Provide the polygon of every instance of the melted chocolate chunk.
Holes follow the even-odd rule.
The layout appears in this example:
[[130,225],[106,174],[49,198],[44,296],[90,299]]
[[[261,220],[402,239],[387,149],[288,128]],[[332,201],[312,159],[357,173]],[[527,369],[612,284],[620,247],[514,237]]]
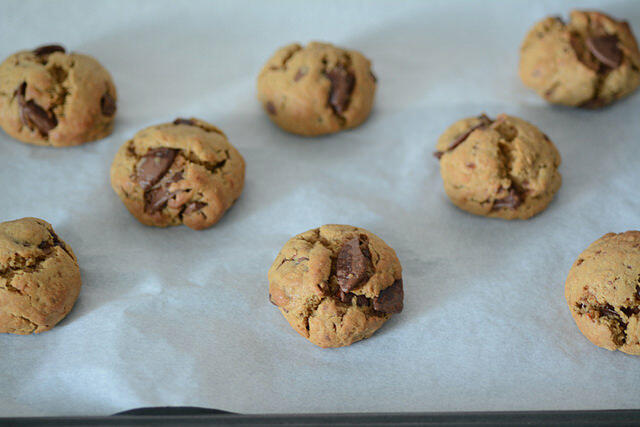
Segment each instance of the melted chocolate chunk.
[[348,109],[351,94],[355,86],[355,75],[346,69],[342,65],[338,65],[325,74],[331,82],[331,86],[329,98],[329,103],[333,109],[337,114],[341,115]]
[[439,151],[435,151],[434,153],[433,151],[433,156],[439,160],[443,157],[444,153],[445,152]]
[[65,53],[65,48],[59,45],[46,45],[37,48],[33,50],[33,53],[37,56],[43,56],[48,55],[55,52],[60,52]]
[[337,256],[336,263],[336,276],[338,285],[343,292],[348,292],[362,285],[368,278],[368,269],[371,265],[371,259],[365,255],[360,245],[360,238],[355,237],[344,244]]
[[110,117],[114,115],[116,111],[116,104],[115,100],[108,91],[101,97],[100,103],[101,111],[103,115]]
[[191,120],[190,119],[178,118],[173,121],[174,126],[175,125],[181,125],[179,124],[186,125],[192,126],[196,124]]
[[383,290],[378,297],[373,300],[373,306],[374,310],[385,313],[400,313],[403,309],[403,299],[404,295],[403,288],[403,283],[402,279],[398,279],[389,287]]
[[606,36],[590,37],[586,38],[586,45],[590,52],[603,64],[611,68],[616,68],[622,63],[622,52],[618,46],[618,37],[614,35],[604,35]]
[[522,195],[518,192],[516,188],[512,186],[509,190],[509,194],[504,198],[495,200],[492,207],[492,210],[497,210],[503,208],[517,209],[521,205],[523,201]]
[[195,201],[197,202],[192,202],[188,204],[183,212],[183,215],[188,215],[192,213],[196,212],[207,206],[207,203],[201,202]]
[[155,184],[166,174],[174,160],[179,150],[165,147],[161,147],[159,148],[152,148],[142,157],[137,167],[137,178],[140,185],[145,191],[150,188]]
[[45,110],[32,100],[26,101],[25,97],[27,83],[23,82],[16,91],[15,95],[18,103],[20,120],[30,129],[36,128],[44,136],[48,135],[49,131],[56,127],[58,122],[54,114]]

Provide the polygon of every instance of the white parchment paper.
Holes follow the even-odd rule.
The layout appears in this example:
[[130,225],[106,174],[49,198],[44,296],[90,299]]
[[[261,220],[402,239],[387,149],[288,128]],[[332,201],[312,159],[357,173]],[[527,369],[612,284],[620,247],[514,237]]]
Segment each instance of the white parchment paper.
[[[639,408],[640,359],[596,348],[577,331],[564,300],[564,280],[573,261],[586,246],[606,232],[640,228],[640,94],[595,113],[549,106],[522,85],[517,75],[518,47],[529,26],[548,14],[567,14],[571,7],[598,8],[625,19],[640,33],[640,2],[628,1],[370,1],[229,1],[109,1],[0,1],[0,57],[53,41],[97,57],[114,75],[119,97],[116,130],[109,138],[76,148],[54,149],[21,144],[0,131],[0,221],[32,216],[47,219],[78,254],[84,286],[74,310],[56,329],[37,336],[0,335],[0,415],[98,415],[149,405],[196,405],[246,413],[382,411],[448,411]],[[268,301],[266,272],[288,237],[325,223],[354,224],[371,230],[395,248],[404,268],[405,308],[370,339],[340,350],[323,350],[302,339]],[[182,227],[163,229],[142,226],[129,214],[109,186],[108,170],[117,148],[141,128],[180,117],[198,116],[221,127],[247,160],[246,189],[237,203],[214,228],[198,232]],[[443,192],[437,161],[431,156],[438,135],[453,121],[483,112],[493,115],[505,112],[530,120],[550,136],[562,153],[563,186],[548,210],[531,220],[510,222],[476,217],[454,208]],[[372,60],[380,84],[372,117],[357,130],[310,140],[284,133],[269,122],[255,98],[255,77],[274,49],[293,41],[325,40],[362,51]]]

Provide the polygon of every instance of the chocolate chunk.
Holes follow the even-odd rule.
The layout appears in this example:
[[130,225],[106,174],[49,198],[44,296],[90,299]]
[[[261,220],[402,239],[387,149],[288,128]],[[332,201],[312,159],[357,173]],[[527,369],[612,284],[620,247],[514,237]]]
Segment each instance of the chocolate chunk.
[[43,56],[48,55],[55,52],[60,52],[65,53],[65,48],[59,45],[46,45],[37,48],[32,52],[37,56]]
[[188,215],[195,212],[200,210],[206,206],[208,204],[203,202],[199,202],[195,201],[197,202],[192,202],[188,204],[183,212],[183,215]]
[[503,208],[517,209],[521,205],[523,201],[523,197],[516,189],[513,185],[509,190],[509,194],[504,198],[495,200],[492,207],[492,210],[495,210]]
[[620,317],[618,313],[616,312],[614,307],[609,304],[606,304],[606,305],[598,307],[598,310],[601,316],[614,318],[619,319]]
[[275,106],[271,101],[268,101],[266,104],[266,108],[268,113],[272,115],[276,115],[277,113]]
[[343,292],[348,292],[356,288],[368,279],[368,269],[371,265],[371,260],[363,252],[360,246],[360,239],[355,237],[344,244],[337,256],[336,263],[336,274],[337,282]]
[[175,193],[169,192],[168,185],[162,185],[153,188],[145,192],[144,196],[145,206],[145,212],[152,213],[163,209],[168,201]]
[[490,125],[493,121],[484,114],[478,117],[482,122],[472,127],[462,134],[457,137],[449,146],[446,151],[452,151],[463,142],[476,130]]
[[18,103],[20,120],[30,129],[37,128],[43,136],[48,135],[49,131],[56,127],[58,122],[54,114],[46,111],[32,100],[26,101],[25,97],[26,89],[26,82],[23,82],[16,91],[15,95]]
[[110,117],[114,115],[116,111],[116,104],[115,100],[108,91],[101,97],[100,103],[101,109],[102,114]]
[[369,306],[369,300],[366,296],[362,295],[358,295],[348,292],[343,292],[342,290],[338,290],[337,296],[339,300],[345,303],[350,304],[355,296],[356,300],[356,304],[359,306]]
[[375,84],[378,80],[375,74],[371,71],[369,71],[371,77]]
[[306,67],[300,67],[297,71],[294,77],[294,81],[296,82],[298,81],[306,75],[308,71],[308,68]]
[[374,310],[385,313],[400,313],[403,309],[403,299],[404,295],[403,288],[403,283],[402,279],[398,279],[389,287],[383,290],[378,297],[373,300],[373,306]]
[[[584,65],[588,68],[594,71],[598,72],[601,67],[601,63],[596,60],[590,53],[589,55],[589,49],[586,47],[584,38],[577,33],[572,32],[569,36],[569,40],[571,47],[575,53],[578,60]],[[549,96],[557,87],[555,84],[552,88],[547,91]]]
[[630,317],[635,314],[639,314],[640,312],[640,307],[636,306],[637,307],[620,307],[620,310],[628,317]]
[[445,152],[439,151],[435,151],[434,153],[433,151],[433,156],[439,160],[443,157],[444,153]]
[[40,249],[45,250],[50,248],[53,247],[53,243],[48,240],[46,240],[42,242],[38,245],[39,250]]
[[350,102],[350,97],[355,85],[355,75],[346,69],[342,65],[338,65],[325,74],[331,82],[331,86],[329,98],[329,103],[335,112],[340,115],[346,111]]
[[618,46],[618,37],[614,35],[604,35],[606,36],[592,37],[588,37],[586,40],[586,45],[592,54],[602,63],[611,68],[616,68],[621,64],[622,58],[622,52]]
[[192,126],[196,124],[190,119],[178,118],[173,121],[174,126],[175,125],[180,125],[180,124]]
[[160,180],[167,172],[174,160],[179,150],[163,147],[151,149],[144,155],[138,164],[137,169],[137,178],[140,185],[144,190],[147,190]]
[[636,286],[636,294],[638,299],[640,299],[640,286]]

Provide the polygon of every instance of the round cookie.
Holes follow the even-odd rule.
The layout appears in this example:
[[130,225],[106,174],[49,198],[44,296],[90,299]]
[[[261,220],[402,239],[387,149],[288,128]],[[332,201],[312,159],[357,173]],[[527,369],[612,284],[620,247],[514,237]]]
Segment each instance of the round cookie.
[[376,78],[372,72],[370,61],[357,51],[347,50],[326,43],[312,42],[304,47],[298,44],[289,45],[278,50],[267,62],[258,76],[258,97],[270,119],[284,130],[300,135],[311,136],[333,133],[358,126],[366,120],[373,105],[376,83]]
[[50,224],[43,220],[35,218],[25,218],[17,220],[0,223],[0,333],[26,334],[39,333],[51,329],[68,314],[77,299],[81,286],[81,277],[77,260],[71,248],[57,236]]
[[522,43],[519,74],[524,84],[533,89],[542,97],[551,103],[590,108],[598,108],[624,97],[634,91],[640,83],[640,54],[636,40],[627,22],[616,20],[600,12],[573,10],[570,15],[570,20],[567,24],[557,17],[549,17],[537,23],[529,32]]
[[0,66],[0,126],[11,136],[21,141],[38,145],[46,145],[55,147],[76,145],[106,137],[112,132],[116,108],[116,90],[111,77],[105,68],[91,56],[75,53],[66,53],[63,47],[55,45],[39,47],[32,51],[22,51],[9,56]]
[[484,115],[458,121],[448,128],[438,139],[435,155],[440,161],[440,169],[445,191],[453,203],[460,208],[473,214],[508,219],[527,219],[545,209],[561,185],[561,176],[558,170],[561,160],[559,152],[549,138],[535,126],[519,118],[502,114],[493,120]]
[[240,195],[244,185],[245,163],[243,158],[234,146],[230,144],[225,134],[216,127],[201,120],[192,119],[177,119],[173,122],[149,127],[140,131],[120,148],[113,161],[111,169],[111,185],[131,213],[143,224],[161,227],[184,224],[193,229],[200,230],[216,224]]
[[400,313],[403,308],[403,286],[401,265],[393,249],[378,237],[365,229],[344,225],[325,225],[295,236],[286,243],[276,258],[268,273],[270,301],[278,307],[287,320],[296,331],[313,343],[322,347],[341,347],[369,337],[387,321],[393,313]]
[[573,318],[580,330],[593,344],[611,350],[619,350],[629,354],[640,355],[640,231],[628,231],[620,234],[608,233],[593,243],[579,256],[570,269],[565,285],[565,297]]

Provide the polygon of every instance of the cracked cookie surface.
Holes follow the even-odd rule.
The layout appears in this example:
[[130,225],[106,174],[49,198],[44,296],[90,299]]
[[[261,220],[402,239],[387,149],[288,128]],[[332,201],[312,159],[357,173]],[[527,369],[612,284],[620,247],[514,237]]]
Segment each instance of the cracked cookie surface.
[[77,260],[71,248],[59,238],[49,223],[38,218],[24,218],[17,220],[0,223],[0,333],[27,334],[44,332],[52,328],[69,313],[77,299],[81,286],[81,277]]
[[111,185],[130,212],[143,224],[161,227],[184,224],[195,230],[207,228],[219,221],[240,195],[244,185],[245,163],[243,158],[221,130],[210,124],[196,118],[186,119],[179,118],[172,122],[149,127],[138,132],[132,139],[121,146],[113,161],[111,169]]
[[295,330],[314,344],[323,347],[341,347],[369,337],[387,321],[391,315],[402,311],[404,297],[401,265],[393,249],[374,234],[364,229],[346,225],[325,225],[295,236],[286,243],[276,258],[268,273],[270,301],[279,308],[281,312]]
[[9,56],[0,66],[0,126],[11,136],[23,142],[57,147],[77,145],[105,137],[112,132],[117,100],[116,90],[110,74],[100,63],[90,56],[77,53],[67,53],[63,47],[56,45],[48,45],[29,51],[22,51]]
[[640,54],[636,40],[627,22],[616,20],[601,12],[573,10],[570,15],[570,20],[567,24],[557,17],[549,17],[539,22],[529,31],[521,46],[520,69],[520,76],[524,84],[533,89],[542,97],[552,103],[589,108],[598,108],[628,95],[640,86]]
[[619,350],[629,354],[640,355],[640,231],[629,231],[622,233],[608,233],[593,243],[579,256],[572,266],[565,283],[565,297],[573,318],[580,330],[593,344],[611,350]]
[[267,62],[258,76],[258,98],[271,120],[286,131],[307,136],[314,136],[332,133],[358,126],[366,120],[372,108],[376,86],[376,78],[372,72],[370,61],[357,51],[347,50],[326,43],[312,42],[304,46],[293,44],[279,49]]
[[440,169],[446,194],[457,207],[474,214],[507,219],[527,219],[545,209],[561,185],[561,176],[558,170],[561,160],[560,154],[551,140],[535,126],[519,118],[502,114],[494,120],[484,115],[460,120],[449,127],[438,139],[435,155],[440,161]]

